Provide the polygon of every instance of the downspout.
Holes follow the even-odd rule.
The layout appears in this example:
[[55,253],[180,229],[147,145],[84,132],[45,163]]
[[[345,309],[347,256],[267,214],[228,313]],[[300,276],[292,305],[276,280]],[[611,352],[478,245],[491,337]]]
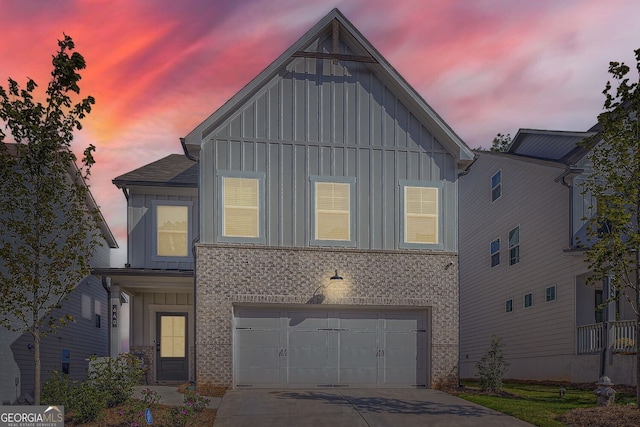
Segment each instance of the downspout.
[[193,161],[196,162],[199,160],[190,154],[186,145],[186,141],[185,138],[180,138],[181,145],[183,149],[185,155],[188,159]]

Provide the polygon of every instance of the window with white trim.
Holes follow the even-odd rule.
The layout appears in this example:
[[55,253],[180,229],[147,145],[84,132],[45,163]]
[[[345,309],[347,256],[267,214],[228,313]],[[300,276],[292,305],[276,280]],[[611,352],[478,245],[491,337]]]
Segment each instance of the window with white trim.
[[86,294],[81,294],[81,314],[82,318],[90,320],[92,315],[91,308],[91,296]]
[[491,186],[492,202],[498,199],[501,195],[501,170],[498,170],[491,178]]
[[524,295],[524,308],[529,308],[533,306],[533,293],[528,293]]
[[513,299],[509,299],[505,301],[505,313],[509,313],[513,311]]
[[509,265],[513,265],[519,262],[520,258],[519,252],[520,236],[520,230],[518,226],[508,232],[509,246]]
[[498,238],[491,242],[490,246],[491,262],[491,268],[500,264],[500,238]]
[[545,291],[545,298],[546,302],[552,302],[556,300],[556,285],[552,285],[552,286],[547,287]]
[[401,183],[402,189],[403,228],[402,232],[403,246],[408,247],[419,245],[441,245],[441,205],[440,200],[441,194],[441,187],[437,185],[432,186],[427,184],[413,185],[419,183],[409,182]]

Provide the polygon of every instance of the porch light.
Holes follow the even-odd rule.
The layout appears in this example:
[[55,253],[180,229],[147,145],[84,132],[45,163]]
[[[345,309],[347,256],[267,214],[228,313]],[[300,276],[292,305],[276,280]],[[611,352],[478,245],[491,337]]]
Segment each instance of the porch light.
[[338,274],[338,270],[336,268],[335,272],[335,276],[334,274],[330,279],[331,280],[343,280],[343,277]]

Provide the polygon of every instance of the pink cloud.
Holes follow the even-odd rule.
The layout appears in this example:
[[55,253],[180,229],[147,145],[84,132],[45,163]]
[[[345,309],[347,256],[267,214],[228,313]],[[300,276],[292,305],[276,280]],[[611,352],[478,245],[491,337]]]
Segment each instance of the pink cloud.
[[449,1],[336,0],[313,2],[286,0],[209,1],[139,0],[71,0],[52,2],[28,0],[0,3],[0,25],[3,29],[3,42],[0,46],[0,85],[10,76],[22,83],[27,75],[44,87],[50,75],[50,59],[63,32],[72,36],[88,63],[81,82],[82,95],[92,94],[98,102],[75,141],[77,148],[92,143],[97,146],[97,161],[91,180],[92,190],[122,248],[126,246],[126,207],[123,194],[110,183],[113,178],[166,155],[181,152],[178,140],[238,91],[335,6],[342,12],[470,146],[488,145],[497,132],[514,134],[520,126],[584,130],[593,124],[602,103],[601,90],[607,77],[608,60],[623,60],[633,64],[632,50],[637,47],[636,18],[640,13],[640,4],[633,0],[620,0],[615,8],[603,2],[563,1],[496,0],[491,2]]

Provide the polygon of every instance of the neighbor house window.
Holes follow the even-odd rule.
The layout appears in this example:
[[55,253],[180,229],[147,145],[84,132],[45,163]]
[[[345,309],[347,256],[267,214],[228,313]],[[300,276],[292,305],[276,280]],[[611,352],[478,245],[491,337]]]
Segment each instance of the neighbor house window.
[[263,174],[247,172],[229,172],[220,177],[220,187],[222,195],[220,199],[220,213],[219,217],[220,235],[219,241],[245,241],[250,242],[263,241],[264,237],[264,178]]
[[94,315],[95,327],[100,328],[101,328],[101,302],[96,300],[94,303],[95,314]]
[[501,195],[501,172],[499,169],[491,178],[491,186],[492,202],[498,199]]
[[491,256],[491,268],[500,264],[500,240],[499,238],[491,242],[490,246]]
[[311,180],[313,205],[312,209],[313,219],[313,244],[348,245],[355,244],[354,233],[354,197],[355,179],[351,177],[332,177],[312,176]]
[[509,231],[508,235],[509,241],[509,265],[513,265],[519,262],[520,257],[519,253],[520,233],[519,226]]
[[505,301],[505,312],[508,313],[512,312],[513,310],[513,299],[509,299]]
[[190,233],[191,233],[189,221],[192,202],[161,200],[154,200],[152,203],[154,211],[155,247],[155,252],[153,255],[153,260],[158,261],[165,260],[169,258],[185,258],[190,256]]
[[527,308],[532,307],[533,303],[533,294],[531,293],[529,293],[524,295],[524,308]]
[[437,185],[429,185],[425,183],[413,182],[401,182],[401,199],[403,211],[403,236],[403,246],[408,247],[419,245],[441,245],[441,186]]
[[551,302],[556,300],[556,286],[554,285],[546,288],[545,292],[546,296],[546,302]]
[[81,294],[81,314],[82,318],[86,319],[91,320],[91,296],[85,294]]

